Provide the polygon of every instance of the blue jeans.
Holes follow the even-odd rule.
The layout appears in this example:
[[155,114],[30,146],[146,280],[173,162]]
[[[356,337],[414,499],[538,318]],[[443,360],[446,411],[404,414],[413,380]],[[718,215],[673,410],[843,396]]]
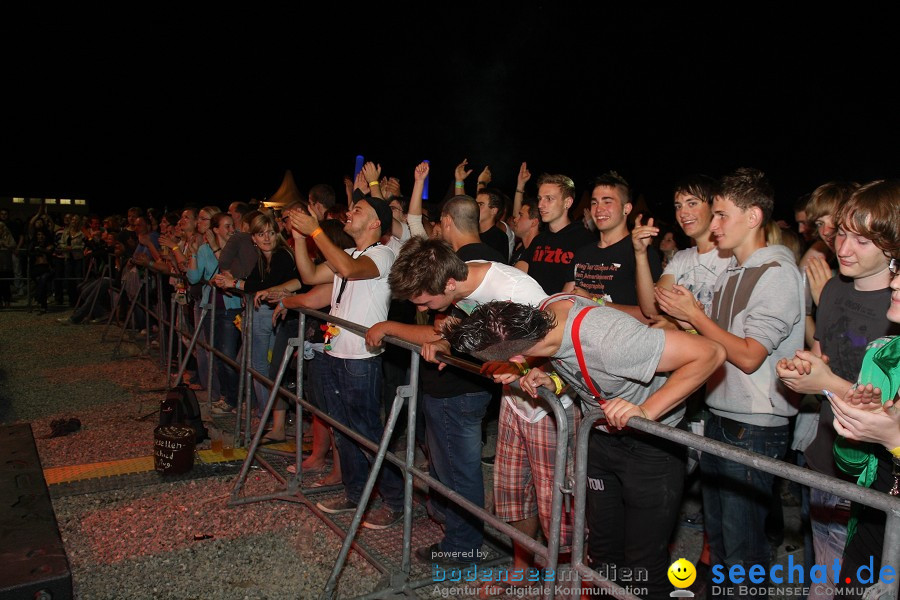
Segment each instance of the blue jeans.
[[[251,367],[261,375],[268,377],[269,373],[269,356],[274,344],[275,336],[272,321],[273,308],[265,304],[253,310],[252,337],[252,346],[250,359]],[[252,387],[254,392],[257,414],[261,416],[271,391],[262,383],[254,378]]]
[[[241,333],[234,324],[235,317],[242,313],[242,309],[228,309],[217,307],[214,325],[215,331],[214,347],[233,360],[238,361],[238,355],[241,343]],[[239,372],[217,357],[214,362],[215,375],[219,382],[221,394],[230,407],[236,407],[239,381]]]
[[[770,507],[774,475],[714,455],[703,451],[700,464],[703,486],[704,521],[710,548],[710,564],[723,564],[728,571],[733,565],[742,565],[746,572],[752,564],[760,564],[768,572],[771,549],[765,530],[765,521]],[[775,459],[783,459],[788,445],[789,426],[766,427],[742,424],[713,415],[706,424],[705,437]],[[748,597],[758,598],[767,597],[764,586]]]
[[818,593],[825,594],[824,588],[834,588],[830,582],[834,581],[836,575],[833,571],[833,565],[841,563],[847,539],[847,528],[850,515],[850,501],[826,491],[813,488],[809,488],[809,515],[814,547],[815,563],[826,567],[829,573],[828,582],[819,586]]
[[[491,392],[483,391],[445,398],[438,398],[424,393],[422,406],[425,416],[426,433],[431,465],[439,481],[476,505],[483,507],[484,502],[483,472],[481,462],[482,422],[491,399]],[[438,500],[444,516],[445,536],[441,544],[441,551],[466,553],[474,557],[483,544],[483,522],[452,502],[442,502]]]
[[[384,430],[380,415],[382,392],[382,362],[380,356],[361,359],[341,359],[325,353],[321,382],[327,412],[333,418],[376,444],[380,443]],[[372,453],[365,451],[352,440],[335,430],[335,439],[341,462],[342,479],[347,497],[352,502],[359,502],[371,467]],[[391,510],[398,511],[403,509],[403,481],[397,468],[385,460],[378,482],[378,487],[384,501]]]

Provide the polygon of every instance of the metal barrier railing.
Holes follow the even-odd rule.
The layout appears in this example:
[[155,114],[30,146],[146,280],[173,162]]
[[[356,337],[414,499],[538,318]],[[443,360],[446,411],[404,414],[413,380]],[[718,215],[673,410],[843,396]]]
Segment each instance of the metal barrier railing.
[[[886,512],[887,519],[881,564],[893,566],[895,574],[900,563],[900,499],[795,465],[723,443],[681,429],[638,417],[628,420],[628,427],[704,452],[710,453],[771,474],[815,488],[825,490],[848,499]],[[574,531],[583,531],[585,521],[588,437],[594,423],[603,418],[602,410],[591,410],[583,416],[576,438]],[[618,587],[603,579],[599,573],[591,569],[584,561],[584,538],[576,536],[572,553],[572,564],[574,571],[573,587],[578,587],[582,578],[593,581],[604,587]],[[872,598],[884,597],[895,598],[898,590],[898,579],[894,577],[891,583],[879,583],[872,587]]]
[[[214,314],[216,289],[212,287],[210,302],[204,306],[175,380],[182,375],[191,351],[197,345],[240,371],[236,430],[244,433],[243,445],[248,443],[251,419],[248,399],[253,379],[262,382],[269,390],[269,396],[257,430],[249,441],[248,453],[233,487],[229,506],[276,499],[301,501],[320,517],[324,517],[301,489],[302,410],[307,410],[359,445],[375,454],[361,500],[347,531],[343,543],[322,597],[334,598],[337,581],[352,547],[377,565],[354,540],[384,460],[396,465],[404,474],[403,546],[400,573],[391,573],[390,588],[374,594],[405,592],[429,584],[434,580],[410,581],[410,547],[412,516],[412,477],[417,478],[452,502],[546,560],[546,569],[557,572],[557,581],[566,581],[569,587],[578,588],[584,579],[622,598],[636,598],[584,562],[584,536],[573,535],[569,580],[560,576],[557,566],[563,493],[574,494],[574,532],[585,531],[588,433],[603,414],[598,409],[584,414],[576,436],[574,487],[568,487],[564,484],[566,444],[557,444],[554,472],[551,523],[547,546],[541,544],[455,492],[414,466],[416,399],[420,346],[388,335],[382,341],[410,350],[410,385],[398,387],[380,444],[375,444],[306,401],[303,392],[303,360],[298,360],[296,372],[296,394],[284,389],[281,384],[294,349],[303,349],[306,316],[318,318],[364,336],[368,328],[315,310],[297,309],[300,314],[297,337],[290,339],[274,381],[251,368],[249,359],[252,345],[252,295],[245,295],[241,358],[239,363],[197,337],[207,311]],[[674,427],[635,417],[628,422],[629,427],[700,451],[709,453],[811,487],[828,491],[850,500],[885,512],[887,516],[881,565],[900,569],[900,499],[776,459],[738,448]],[[287,481],[259,453],[286,453],[259,447],[266,422],[279,395],[295,403],[297,416],[295,459],[296,474]],[[285,488],[273,493],[250,497],[239,496],[254,461],[268,469]],[[387,450],[403,405],[408,402],[408,416],[406,454],[402,459]],[[565,410],[556,395],[541,387],[540,394],[552,410],[558,429],[558,439],[566,439],[568,426]],[[894,577],[891,582],[878,582],[869,589],[867,597],[896,597],[900,581]],[[438,358],[449,365],[480,374],[479,365],[441,354]],[[552,600],[556,592],[555,584],[544,588],[548,599]],[[171,357],[173,335],[176,330],[174,323],[170,330],[169,352]],[[245,428],[240,428],[241,412],[246,413]]]
[[[383,463],[386,459],[404,472],[404,507],[401,573],[392,573],[390,592],[397,593],[432,583],[433,580],[409,582],[413,496],[413,477],[417,478],[448,499],[545,559],[548,572],[557,570],[560,529],[554,526],[548,534],[548,542],[545,546],[470,501],[414,466],[416,403],[420,346],[388,335],[383,341],[411,350],[410,385],[399,387],[386,422],[382,438],[377,445],[302,399],[302,361],[298,361],[297,376],[297,394],[284,393],[297,404],[298,423],[305,408],[358,444],[375,453],[368,479],[323,594],[327,598],[333,597],[339,577],[357,533]],[[255,377],[271,386],[270,395],[240,474],[235,484],[229,504],[234,505],[274,499],[281,499],[304,494],[298,487],[302,477],[300,455],[300,428],[297,433],[296,473],[281,492],[253,497],[239,497],[251,465],[256,460],[275,473],[257,454],[265,423],[274,405],[291,353],[286,351],[274,382],[248,368],[248,377]],[[550,521],[558,525],[561,521],[564,487],[567,444],[557,444]],[[315,317],[364,336],[367,327],[310,309],[297,309],[301,314],[298,337],[290,340],[289,347],[302,348],[306,316]],[[387,451],[400,413],[407,401],[407,434],[406,455],[402,459]],[[541,395],[548,404],[556,420],[558,439],[568,439],[568,422],[565,408],[557,397],[547,390],[541,390]],[[442,353],[438,358],[447,364],[480,374],[480,366]],[[252,332],[245,330],[244,340],[252,339]],[[551,588],[546,596],[552,600],[556,591]]]
[[[25,249],[12,249],[12,260],[17,264],[21,264],[21,257],[25,257],[24,266],[24,274],[20,271],[18,277],[15,273],[12,277],[0,277],[0,281],[9,281],[12,289],[17,290],[24,289],[26,303],[24,308],[30,312],[36,299],[37,286],[31,275],[32,263],[29,259],[29,251]],[[93,270],[100,270],[95,266],[93,258],[89,259],[81,259],[80,273],[69,276],[57,276],[58,266],[52,261],[48,262],[49,271],[53,274],[48,283],[51,287],[47,291],[48,295],[59,295],[55,288],[57,284],[76,282],[85,283],[89,278]],[[81,301],[81,294],[79,293],[74,306],[78,307]],[[66,294],[70,294],[73,290],[62,290]],[[12,304],[7,308],[13,308]]]

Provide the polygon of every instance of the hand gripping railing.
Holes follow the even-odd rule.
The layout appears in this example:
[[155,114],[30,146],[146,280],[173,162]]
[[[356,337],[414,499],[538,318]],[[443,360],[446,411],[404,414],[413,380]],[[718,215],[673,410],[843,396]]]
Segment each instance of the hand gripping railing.
[[[400,573],[391,573],[390,589],[377,591],[374,596],[403,592],[435,582],[433,580],[409,581],[413,496],[413,476],[422,481],[432,489],[522,545],[529,551],[544,557],[546,563],[545,572],[555,572],[557,568],[564,492],[571,492],[564,485],[567,449],[567,443],[558,444],[556,450],[550,520],[551,526],[546,547],[470,501],[414,466],[416,403],[420,346],[392,336],[386,336],[382,341],[410,350],[410,385],[399,387],[378,446],[332,418],[302,398],[302,359],[297,363],[297,395],[279,388],[292,352],[286,351],[274,382],[251,369],[247,369],[247,379],[255,378],[271,386],[269,399],[233,490],[230,505],[243,504],[263,500],[280,499],[303,494],[298,489],[302,475],[300,456],[301,427],[297,427],[296,474],[281,492],[254,497],[238,497],[251,465],[256,460],[275,473],[257,453],[265,424],[279,392],[298,405],[297,423],[301,420],[302,409],[308,410],[358,444],[375,453],[368,479],[321,598],[334,598],[337,582],[352,546],[361,551],[354,541],[383,463],[386,459],[404,472],[404,494],[403,543]],[[306,316],[311,316],[364,336],[369,328],[321,312],[307,309],[298,309],[301,314],[298,337],[290,340],[289,347],[302,348]],[[388,451],[388,446],[405,400],[408,400],[408,417],[406,455],[402,459]],[[542,388],[540,394],[550,408],[556,421],[558,440],[568,440],[568,422],[565,408],[554,394]],[[438,358],[449,365],[480,375],[480,365],[439,353]],[[553,600],[556,591],[554,584],[546,587],[546,598]],[[248,327],[243,329],[245,344],[252,333]],[[314,503],[306,502],[312,509]]]
[[[633,416],[628,422],[628,427],[705,452],[809,486],[827,491],[853,501],[887,512],[887,519],[881,564],[893,566],[895,573],[899,573],[898,564],[900,557],[900,499],[770,457],[739,448],[667,425]],[[575,506],[574,531],[584,531],[586,503],[587,459],[589,435],[596,421],[604,417],[602,411],[594,409],[583,416],[576,438],[575,479]],[[577,588],[582,578],[596,582],[600,587],[612,589],[621,588],[603,577],[584,563],[584,537],[575,535],[572,551],[572,565],[574,572],[573,588]],[[866,598],[896,598],[898,589],[898,578],[894,577],[890,584],[878,583],[867,590]],[[617,592],[615,597],[634,598]]]

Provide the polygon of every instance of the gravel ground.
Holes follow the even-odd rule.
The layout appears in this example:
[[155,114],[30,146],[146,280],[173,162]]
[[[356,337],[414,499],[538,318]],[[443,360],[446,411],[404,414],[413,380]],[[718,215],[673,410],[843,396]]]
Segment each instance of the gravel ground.
[[[234,476],[218,476],[59,497],[52,501],[73,576],[75,599],[290,599],[318,597],[323,590],[342,541],[303,504],[268,500],[229,508],[226,503],[234,483]],[[40,316],[20,310],[0,311],[0,422],[4,425],[30,422],[44,469],[152,455],[154,418],[140,419],[154,409],[163,392],[150,390],[164,386],[165,376],[154,359],[137,357],[114,359],[111,354],[120,330],[112,329],[113,341],[100,342],[104,325],[64,325],[55,320],[70,313],[52,311]],[[338,585],[338,597],[352,597],[374,591],[381,574],[352,552]],[[244,488],[247,495],[273,491],[278,483],[266,470],[253,469]],[[52,420],[73,417],[80,419],[83,428],[73,434],[46,439]],[[141,349],[132,345],[125,353]]]

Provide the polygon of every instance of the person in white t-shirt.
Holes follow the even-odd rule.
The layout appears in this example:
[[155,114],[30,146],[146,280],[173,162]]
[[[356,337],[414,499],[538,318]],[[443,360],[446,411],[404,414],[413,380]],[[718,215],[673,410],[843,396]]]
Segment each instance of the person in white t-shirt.
[[715,179],[702,175],[692,175],[681,180],[676,186],[674,192],[675,217],[685,234],[693,240],[693,247],[675,252],[658,281],[653,281],[647,257],[647,249],[651,244],[653,238],[659,234],[659,228],[654,226],[652,217],[645,225],[639,215],[631,235],[635,253],[636,267],[637,293],[641,310],[645,316],[658,321],[663,315],[654,299],[654,286],[670,289],[675,283],[687,288],[703,306],[708,315],[716,281],[729,265],[732,254],[730,250],[719,249],[710,231],[712,219],[712,203],[719,185]]
[[[549,537],[553,472],[557,442],[555,420],[546,416],[552,410],[542,401],[505,386],[498,421],[498,446],[494,472],[494,502],[496,515],[534,538],[540,525]],[[463,262],[444,240],[413,238],[402,248],[389,279],[393,297],[407,299],[423,309],[443,311],[452,304],[468,314],[480,305],[495,300],[511,300],[536,306],[548,296],[538,282],[519,269],[499,263],[478,261]],[[562,396],[562,401],[568,417],[569,456],[566,469],[571,471],[574,437],[581,413],[569,396]],[[430,341],[421,339],[423,357],[432,362],[439,362],[438,353],[451,354],[449,343],[433,333]],[[572,512],[564,511],[560,525],[560,551],[565,552],[572,539]],[[514,569],[526,569],[532,566],[532,557],[526,548],[514,542]]]
[[[356,203],[350,211],[344,230],[357,242],[354,248],[340,249],[324,234],[315,216],[296,211],[291,214],[292,233],[295,237],[295,255],[298,270],[304,283],[310,285],[331,284],[330,315],[365,326],[370,326],[386,319],[390,300],[388,277],[396,256],[393,250],[379,241],[391,231],[392,217],[388,203],[378,198],[368,197]],[[379,443],[383,433],[381,418],[382,360],[383,347],[368,347],[363,336],[331,325],[325,339],[325,376],[323,382],[326,407],[329,415],[375,443]],[[318,503],[319,509],[332,514],[356,511],[371,467],[371,457],[351,440],[335,432],[346,496]],[[362,525],[372,529],[384,529],[398,522],[403,516],[403,480],[395,466],[385,462],[378,484],[383,501],[381,508],[366,513]],[[281,301],[286,308],[321,308],[329,304],[321,297],[318,306],[310,306],[308,298],[289,297]],[[307,251],[305,236],[311,236],[325,259],[325,263],[314,264]]]

